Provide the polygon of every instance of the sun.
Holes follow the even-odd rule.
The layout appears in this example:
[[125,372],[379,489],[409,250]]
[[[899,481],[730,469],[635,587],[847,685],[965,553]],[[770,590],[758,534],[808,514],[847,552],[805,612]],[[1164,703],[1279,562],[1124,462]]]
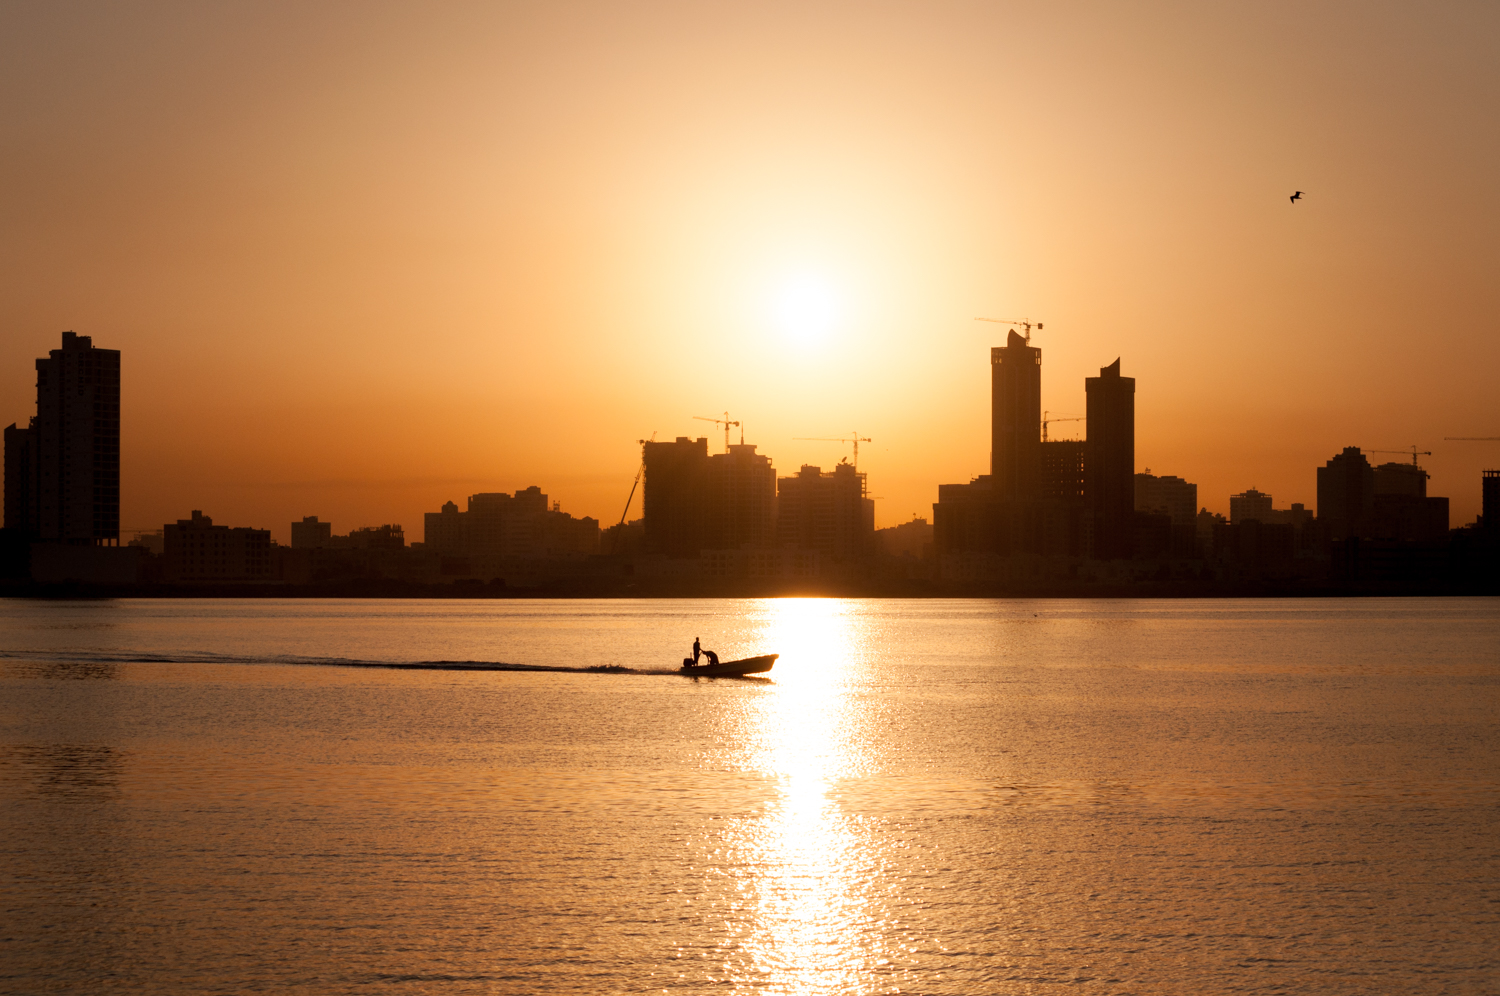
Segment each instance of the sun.
[[816,345],[824,341],[833,330],[839,318],[840,304],[836,292],[826,280],[812,274],[800,274],[785,279],[775,292],[773,304],[776,321],[782,332],[792,342],[806,346]]

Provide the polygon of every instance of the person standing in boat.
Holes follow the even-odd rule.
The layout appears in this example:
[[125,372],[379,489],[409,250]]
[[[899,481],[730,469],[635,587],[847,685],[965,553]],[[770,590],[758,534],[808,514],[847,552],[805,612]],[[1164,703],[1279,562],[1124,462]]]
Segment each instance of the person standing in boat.
[[693,654],[692,658],[694,665],[698,664],[701,654],[701,650],[699,638],[695,636],[693,647]]

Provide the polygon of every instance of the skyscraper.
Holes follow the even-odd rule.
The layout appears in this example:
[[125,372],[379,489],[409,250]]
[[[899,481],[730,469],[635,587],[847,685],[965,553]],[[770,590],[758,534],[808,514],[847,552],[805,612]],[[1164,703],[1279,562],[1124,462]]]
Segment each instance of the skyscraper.
[[1087,422],[1085,450],[1085,496],[1092,528],[1092,555],[1098,559],[1129,558],[1132,554],[1134,527],[1134,409],[1135,379],[1121,377],[1119,358],[1114,363],[1101,369],[1099,378],[1085,378]]
[[992,384],[992,427],[991,473],[996,496],[1002,499],[1034,498],[1036,466],[1041,420],[1041,350],[1032,346],[1013,330],[1008,333],[1007,346],[991,348]]
[[89,336],[80,336],[64,331],[61,348],[36,361],[36,416],[26,430],[13,425],[6,430],[6,526],[23,530],[34,540],[70,545],[118,545],[120,480],[120,351],[93,348]]

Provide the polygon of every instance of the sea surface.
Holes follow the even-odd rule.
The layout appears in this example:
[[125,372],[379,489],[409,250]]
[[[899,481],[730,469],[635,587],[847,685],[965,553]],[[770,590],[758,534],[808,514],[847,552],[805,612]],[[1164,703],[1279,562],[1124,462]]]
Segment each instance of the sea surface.
[[[1500,599],[1088,601],[774,599],[653,601],[0,600],[0,993],[313,993],[1500,993]],[[775,651],[781,659],[765,679],[692,679],[671,673],[697,636],[726,659]],[[426,662],[507,665],[521,670],[374,667]]]

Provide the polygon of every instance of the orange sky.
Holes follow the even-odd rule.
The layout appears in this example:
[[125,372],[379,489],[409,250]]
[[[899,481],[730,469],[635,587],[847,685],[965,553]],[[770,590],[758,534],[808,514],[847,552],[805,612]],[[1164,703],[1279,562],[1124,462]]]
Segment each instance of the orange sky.
[[199,507],[223,524],[265,526],[286,542],[292,518],[318,513],[338,530],[396,520],[420,540],[422,512],[475,492],[539,485],[572,513],[617,521],[639,458],[638,437],[714,434],[691,417],[729,410],[782,473],[839,459],[840,446],[793,440],[859,430],[880,526],[929,513],[938,486],[988,470],[988,347],[1004,335],[974,315],[1042,319],[1044,407],[1081,414],[1084,378],[1119,356],[1137,382],[1137,465],[1197,482],[1201,505],[1227,512],[1228,495],[1255,485],[1286,503],[1316,503],[1314,469],[1343,446],[1430,449],[1431,493],[1450,496],[1455,526],[1478,512],[1480,468],[1500,465],[1500,444],[1444,442],[1443,436],[1500,436],[1500,183],[1500,5],[593,4],[228,4],[4,5],[0,26],[0,425],[33,413],[33,363],[69,328],[124,353],[122,525],[150,529]]

